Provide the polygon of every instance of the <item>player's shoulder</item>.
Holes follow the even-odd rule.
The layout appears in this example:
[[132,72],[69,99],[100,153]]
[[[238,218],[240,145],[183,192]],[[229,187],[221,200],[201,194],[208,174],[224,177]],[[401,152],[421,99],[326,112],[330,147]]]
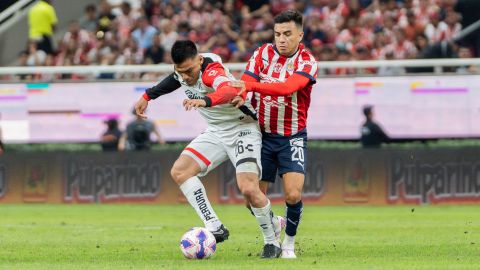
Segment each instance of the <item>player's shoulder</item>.
[[204,53],[200,54],[203,56],[203,62],[201,68],[201,70],[204,74],[205,72],[206,71],[212,69],[224,68],[223,63],[221,57],[215,54],[211,53]]
[[228,73],[226,68],[223,64],[221,60],[220,56],[210,53],[205,53],[207,54],[202,54],[203,58],[203,61],[201,69],[202,72],[200,80],[208,87],[212,87],[214,84],[215,79],[220,76],[225,76],[226,73]]
[[258,47],[257,48],[255,51],[259,52],[263,52],[265,50],[270,51],[274,51],[274,47],[272,43],[266,43]]
[[204,63],[206,59],[208,61],[211,63],[214,62],[223,63],[222,59],[219,55],[212,53],[200,53],[200,54],[204,59]]
[[302,60],[307,61],[315,61],[315,58],[311,52],[307,47],[302,44],[301,43],[299,50],[300,50],[299,54],[300,54]]

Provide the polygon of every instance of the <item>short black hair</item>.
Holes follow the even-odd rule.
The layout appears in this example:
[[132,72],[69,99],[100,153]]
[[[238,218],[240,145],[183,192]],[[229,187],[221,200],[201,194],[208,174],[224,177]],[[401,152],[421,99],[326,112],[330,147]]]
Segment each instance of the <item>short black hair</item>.
[[118,121],[119,120],[111,118],[113,119],[109,119],[104,122],[106,123],[109,130],[117,129],[118,127]]
[[299,11],[295,10],[287,10],[275,16],[274,21],[275,24],[284,23],[292,21],[298,26],[301,27],[303,26],[303,18],[302,14]]
[[87,12],[91,11],[95,12],[96,10],[96,6],[94,4],[90,4],[86,6],[85,11]]
[[367,105],[363,107],[363,112],[364,116],[368,118],[370,115],[372,111],[373,107],[374,106],[368,105]]
[[195,43],[190,40],[177,40],[173,45],[171,51],[171,55],[172,59],[175,64],[180,64],[184,62],[186,60],[195,57],[198,53]]

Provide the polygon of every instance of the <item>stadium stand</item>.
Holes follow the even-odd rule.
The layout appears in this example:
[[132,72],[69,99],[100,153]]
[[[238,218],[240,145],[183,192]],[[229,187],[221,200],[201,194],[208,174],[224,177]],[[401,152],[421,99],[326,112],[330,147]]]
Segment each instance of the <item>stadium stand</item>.
[[[191,39],[199,45],[200,51],[217,53],[227,62],[246,62],[258,45],[273,40],[273,17],[284,9],[297,9],[304,13],[305,44],[319,61],[385,60],[425,58],[453,58],[478,56],[479,49],[475,47],[475,41],[457,42],[454,38],[462,29],[462,22],[469,24],[475,21],[474,15],[462,16],[461,3],[466,0],[327,0],[298,1],[288,0],[237,1],[229,0],[220,1],[206,0],[132,0],[123,2],[119,0],[103,0],[98,4],[86,5],[83,18],[72,20],[68,28],[56,42],[56,52],[50,55],[39,52],[31,41],[18,53],[17,66],[65,66],[88,65],[127,65],[171,63],[169,49],[176,39]],[[338,75],[379,73],[383,75],[405,74],[405,68],[390,69],[374,68],[357,69],[346,67],[327,69],[327,74]],[[68,79],[81,79],[82,76],[71,75]],[[28,77],[28,79],[49,79],[45,78]]]

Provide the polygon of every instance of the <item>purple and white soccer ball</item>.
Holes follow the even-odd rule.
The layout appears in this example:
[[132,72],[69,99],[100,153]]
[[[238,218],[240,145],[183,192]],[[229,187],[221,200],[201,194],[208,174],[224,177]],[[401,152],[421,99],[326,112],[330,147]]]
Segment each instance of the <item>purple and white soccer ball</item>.
[[207,259],[211,257],[215,253],[216,249],[216,241],[214,236],[211,232],[204,228],[198,227],[192,228],[183,235],[180,242],[180,248],[184,256],[189,259]]

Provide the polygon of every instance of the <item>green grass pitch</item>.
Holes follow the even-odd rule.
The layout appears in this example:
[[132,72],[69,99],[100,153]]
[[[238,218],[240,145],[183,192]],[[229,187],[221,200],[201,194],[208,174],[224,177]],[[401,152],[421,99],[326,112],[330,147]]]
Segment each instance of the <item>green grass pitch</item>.
[[[205,269],[411,269],[480,269],[480,206],[432,206],[332,207],[306,206],[297,238],[297,260],[262,260],[258,256],[263,244],[257,222],[242,205],[215,205],[216,211],[231,232],[230,240],[218,245],[216,254],[210,260],[198,261],[184,259],[179,249],[179,238],[190,227],[202,225],[190,205],[0,205],[0,269]],[[275,213],[284,214],[283,206],[274,206]]]

